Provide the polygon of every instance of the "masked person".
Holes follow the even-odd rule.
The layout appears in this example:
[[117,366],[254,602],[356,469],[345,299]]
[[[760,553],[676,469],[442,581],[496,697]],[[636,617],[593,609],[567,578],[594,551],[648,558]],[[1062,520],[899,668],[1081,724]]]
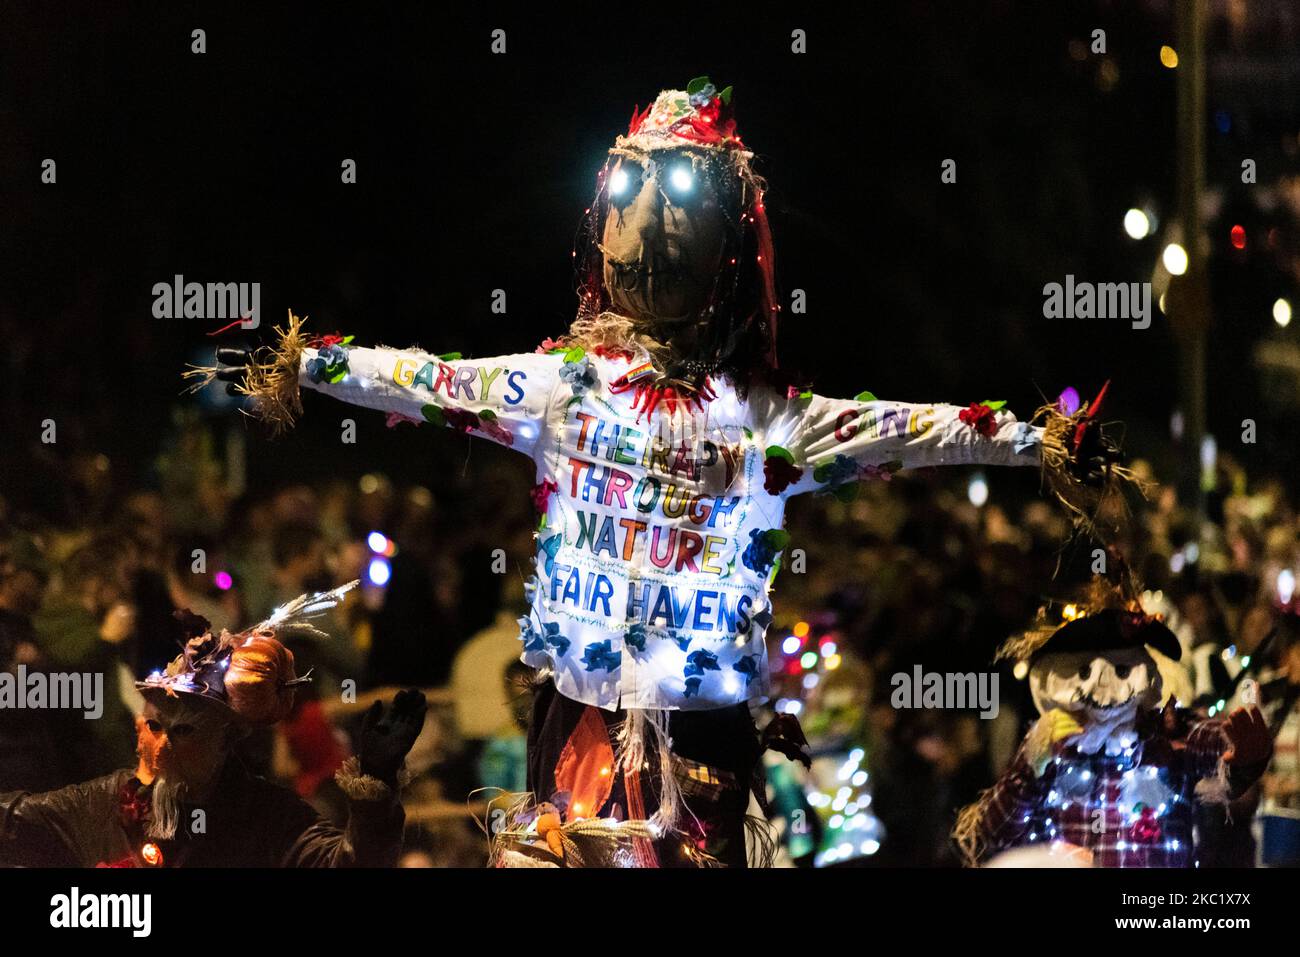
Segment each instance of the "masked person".
[[1225,718],[1193,722],[1171,702],[1161,710],[1161,678],[1149,647],[1177,661],[1182,652],[1176,636],[1160,621],[1128,608],[1106,608],[1068,620],[1060,628],[1040,627],[1006,644],[1001,654],[1027,664],[1031,692],[1040,716],[1000,780],[960,814],[954,836],[970,864],[1015,846],[1040,845],[1063,861],[1086,861],[1094,866],[1126,868],[1194,866],[1198,857],[1192,832],[1197,802],[1225,803],[1240,796],[1266,769],[1272,750],[1272,738],[1258,708],[1238,709]]
[[308,619],[333,605],[346,588],[299,598],[247,632],[213,635],[205,620],[191,615],[184,622],[191,635],[182,653],[166,669],[136,683],[147,703],[138,720],[138,767],[52,792],[0,794],[0,865],[142,867],[297,867],[394,866],[401,850],[404,814],[398,795],[402,762],[422,727],[426,704],[419,691],[401,691],[386,711],[379,701],[363,719],[356,755],[338,772],[337,781],[349,800],[348,821],[343,831],[328,823],[293,792],[250,774],[230,752],[248,728],[275,724],[291,711],[295,687],[310,679],[296,676],[293,656],[279,639],[298,632],[315,632]]
[[[881,400],[866,391],[849,400],[827,398],[782,382],[776,359],[778,304],[764,190],[732,118],[732,93],[701,77],[682,90],[663,91],[617,139],[601,172],[578,258],[579,312],[567,335],[530,353],[475,360],[408,349],[364,348],[337,334],[308,340],[293,315],[276,349],[254,354],[220,349],[225,368],[194,370],[202,380],[227,379],[275,426],[289,425],[301,411],[300,385],[387,414],[389,425],[426,422],[487,439],[529,456],[536,465],[537,574],[527,585],[529,612],[520,620],[523,661],[543,671],[530,733],[529,787],[563,822],[595,833],[594,818],[627,825],[608,834],[652,833],[654,850],[639,835],[618,852],[618,862],[645,866],[671,861],[743,863],[746,796],[762,748],[747,706],[765,697],[769,675],[763,634],[772,617],[769,589],[789,537],[782,527],[786,498],[809,492],[847,497],[860,479],[885,478],[899,468],[955,464],[1040,466],[1054,479],[1089,459],[1068,451],[1064,440],[1077,423],[1059,415],[1045,427],[1019,422],[997,402],[959,406]],[[767,738],[786,740],[785,722]]]

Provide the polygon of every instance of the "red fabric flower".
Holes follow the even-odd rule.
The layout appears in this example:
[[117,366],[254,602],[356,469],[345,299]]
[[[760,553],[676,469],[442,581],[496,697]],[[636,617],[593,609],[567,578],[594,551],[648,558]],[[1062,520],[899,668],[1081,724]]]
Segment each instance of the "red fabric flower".
[[537,354],[544,354],[559,349],[565,348],[562,344],[551,338],[547,337],[535,350]]
[[312,338],[310,344],[312,348],[320,349],[335,345],[342,343],[345,337],[338,333],[331,333]]
[[391,411],[387,414],[386,421],[386,427],[391,429],[402,423],[409,423],[417,425],[422,424],[423,420],[395,411]]
[[801,477],[803,471],[781,456],[768,456],[764,462],[764,488],[770,495],[780,495],[787,488]]
[[539,514],[546,511],[549,498],[559,487],[552,479],[547,479],[531,488],[530,495],[535,509]]
[[479,419],[477,414],[471,411],[450,407],[443,407],[442,411],[448,427],[457,431],[468,433],[479,427]]
[[1144,805],[1141,810],[1139,819],[1131,825],[1131,836],[1134,841],[1140,843],[1151,843],[1159,840],[1162,833],[1161,825],[1156,817],[1155,809]]
[[996,434],[997,428],[996,416],[994,410],[984,403],[973,403],[959,413],[959,420],[970,426],[979,434],[986,437],[991,437]]
[[513,435],[494,418],[481,417],[476,427],[484,434],[507,446],[513,446]]

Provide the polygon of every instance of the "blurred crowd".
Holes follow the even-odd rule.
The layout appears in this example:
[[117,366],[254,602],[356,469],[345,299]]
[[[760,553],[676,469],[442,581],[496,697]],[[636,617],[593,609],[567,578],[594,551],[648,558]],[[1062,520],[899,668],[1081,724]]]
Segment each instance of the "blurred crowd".
[[[332,637],[293,644],[299,672],[312,675],[288,722],[243,741],[240,758],[337,819],[344,809],[332,775],[352,749],[348,737],[369,702],[399,686],[425,688],[433,707],[411,758],[406,864],[414,867],[482,864],[487,844],[476,824],[494,790],[524,791],[528,672],[518,661],[517,619],[533,549],[528,469],[495,471],[489,464],[431,486],[398,483],[382,473],[320,477],[242,491],[207,425],[181,422],[145,482],[93,453],[77,457],[59,474],[57,492],[33,510],[0,489],[0,668],[105,673],[104,717],[86,721],[79,712],[0,710],[0,791],[50,789],[134,765],[135,679],[162,668],[179,652],[173,611],[185,608],[232,632],[255,624],[291,597],[359,579],[362,585],[323,627]],[[1043,602],[1068,597],[1091,576],[1092,544],[1071,539],[1064,512],[1040,495],[1032,476],[981,476],[948,468],[863,484],[854,500],[797,499],[788,513],[793,547],[805,551],[780,574],[769,650],[777,688],[767,708],[800,714],[814,748],[846,750],[871,778],[863,793],[884,835],[857,864],[955,866],[949,837],[954,814],[1005,768],[1034,712],[1022,675],[991,663],[999,643],[1028,625]],[[1300,629],[1293,614],[1298,518],[1282,482],[1250,476],[1222,457],[1201,501],[1186,501],[1137,463],[1152,487],[1146,501],[1135,501],[1119,549],[1144,582],[1148,611],[1162,613],[1184,646],[1181,662],[1161,662],[1165,688],[1182,705],[1211,715],[1231,706],[1249,676],[1279,740],[1272,768],[1227,818],[1201,822],[1208,863],[1252,864],[1261,852],[1258,818],[1300,817]],[[972,710],[898,710],[890,705],[890,677],[918,666],[929,672],[999,672],[1002,708],[988,721]],[[785,863],[830,862],[787,832]]]

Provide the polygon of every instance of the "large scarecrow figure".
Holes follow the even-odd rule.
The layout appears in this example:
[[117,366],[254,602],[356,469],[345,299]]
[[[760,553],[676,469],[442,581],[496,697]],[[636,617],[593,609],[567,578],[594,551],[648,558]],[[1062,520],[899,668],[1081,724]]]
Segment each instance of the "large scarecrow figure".
[[1198,861],[1193,829],[1196,802],[1223,804],[1240,796],[1264,772],[1273,748],[1270,734],[1258,708],[1238,709],[1225,718],[1197,721],[1170,703],[1161,710],[1161,677],[1150,648],[1177,661],[1181,651],[1177,638],[1162,622],[1143,613],[1136,603],[1107,602],[1084,614],[1071,613],[1063,623],[1043,624],[1008,642],[999,655],[1025,663],[1038,717],[1016,756],[997,783],[960,814],[954,836],[968,863],[975,864],[1003,850],[1036,844],[1064,861],[1119,868],[1190,867]]
[[[747,704],[763,699],[769,682],[764,633],[773,616],[768,592],[789,537],[782,527],[786,498],[808,492],[847,496],[857,482],[911,467],[966,464],[1041,466],[1054,489],[1073,495],[1108,462],[1099,446],[1074,441],[1084,415],[1049,414],[1044,427],[1021,422],[994,401],[963,406],[882,400],[865,391],[852,399],[831,399],[782,382],[775,357],[778,305],[764,191],[732,117],[732,93],[700,77],[683,90],[662,91],[609,150],[577,256],[580,303],[569,334],[532,352],[475,360],[405,349],[359,347],[348,337],[308,338],[293,315],[276,349],[256,354],[220,350],[226,368],[197,371],[231,381],[273,425],[286,426],[301,412],[300,385],[388,415],[389,424],[428,422],[487,439],[529,456],[536,464],[537,558],[521,629],[522,660],[543,672],[530,733],[529,785],[536,798],[556,804],[539,816],[558,859],[647,865],[684,861],[744,864],[744,811],[761,746]],[[767,735],[791,749],[786,725]],[[511,833],[518,839],[537,835],[536,821]]]

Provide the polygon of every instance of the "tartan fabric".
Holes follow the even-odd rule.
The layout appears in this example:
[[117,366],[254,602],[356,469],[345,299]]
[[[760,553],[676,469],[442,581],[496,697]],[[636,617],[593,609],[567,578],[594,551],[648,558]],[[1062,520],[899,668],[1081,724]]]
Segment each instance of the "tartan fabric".
[[678,756],[675,762],[675,770],[682,796],[693,805],[697,801],[719,802],[729,793],[733,793],[739,789],[735,775],[723,769],[710,766]]
[[674,773],[687,811],[680,822],[682,846],[675,841],[661,842],[660,855],[666,866],[676,866],[679,858],[685,863],[701,866],[701,860],[711,860],[712,866],[747,867],[744,819],[749,794],[734,773],[675,754]]
[[1035,778],[1022,752],[995,785],[981,797],[981,835],[988,854],[1026,844],[1061,842],[1091,851],[1093,866],[1118,868],[1189,867],[1197,865],[1193,829],[1197,782],[1219,776],[1221,757],[1228,744],[1220,719],[1195,725],[1181,741],[1157,733],[1147,738],[1130,752],[1121,756],[1085,755],[1068,746],[1050,763],[1041,778]]

